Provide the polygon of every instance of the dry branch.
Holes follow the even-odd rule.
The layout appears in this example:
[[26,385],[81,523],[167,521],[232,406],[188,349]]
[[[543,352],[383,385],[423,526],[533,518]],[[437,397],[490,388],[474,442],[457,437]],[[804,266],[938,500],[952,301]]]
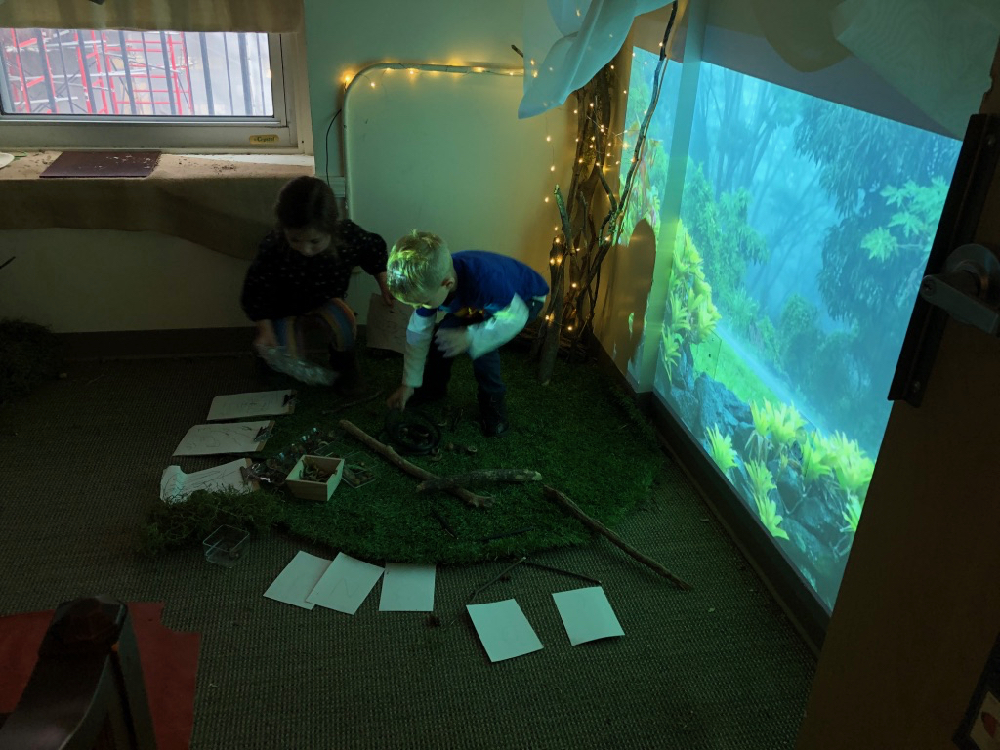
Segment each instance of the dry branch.
[[[369,435],[348,420],[340,420],[339,425],[347,433],[371,449],[377,452],[403,471],[423,481],[440,479],[437,476],[405,460],[390,446],[384,444]],[[492,498],[477,495],[461,487],[456,487],[446,490],[473,507],[488,507],[492,505]]]
[[456,487],[466,487],[481,482],[516,482],[539,481],[543,478],[540,473],[526,469],[489,469],[474,471],[459,475],[423,481],[417,486],[417,491],[435,490],[442,489],[449,490]]
[[646,565],[660,575],[666,578],[683,590],[689,590],[693,587],[673,574],[660,564],[639,552],[626,543],[619,537],[598,521],[585,514],[581,509],[559,490],[546,485],[544,491],[546,497],[557,502],[567,511],[589,528],[599,533],[636,560]]

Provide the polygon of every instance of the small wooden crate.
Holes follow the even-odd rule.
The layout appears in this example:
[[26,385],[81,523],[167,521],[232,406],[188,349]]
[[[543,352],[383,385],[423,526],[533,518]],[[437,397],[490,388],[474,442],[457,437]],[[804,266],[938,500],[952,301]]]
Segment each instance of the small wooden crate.
[[[300,499],[317,502],[327,502],[343,478],[344,462],[342,458],[308,455],[303,455],[286,477],[285,483],[294,496]],[[301,478],[307,461],[322,470],[332,474],[325,482],[314,481]]]

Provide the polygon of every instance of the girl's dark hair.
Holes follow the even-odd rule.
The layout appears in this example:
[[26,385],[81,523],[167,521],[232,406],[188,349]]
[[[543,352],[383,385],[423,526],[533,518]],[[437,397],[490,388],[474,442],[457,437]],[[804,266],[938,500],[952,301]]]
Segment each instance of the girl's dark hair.
[[338,226],[339,214],[334,193],[328,185],[320,179],[309,176],[303,176],[291,180],[281,189],[275,207],[276,218],[281,229],[293,229],[314,228],[333,235]]

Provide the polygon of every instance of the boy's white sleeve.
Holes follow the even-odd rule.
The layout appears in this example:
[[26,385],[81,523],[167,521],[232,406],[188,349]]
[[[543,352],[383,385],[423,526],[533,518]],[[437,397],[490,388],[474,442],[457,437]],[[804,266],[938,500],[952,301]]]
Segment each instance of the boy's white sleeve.
[[519,295],[515,294],[509,305],[481,323],[472,325],[467,328],[470,339],[469,355],[473,359],[497,349],[515,337],[524,327],[528,320],[529,309]]
[[406,342],[404,354],[403,375],[402,384],[416,389],[422,385],[423,372],[426,359],[431,345],[436,315],[426,316],[420,315],[415,311],[411,314],[406,333]]

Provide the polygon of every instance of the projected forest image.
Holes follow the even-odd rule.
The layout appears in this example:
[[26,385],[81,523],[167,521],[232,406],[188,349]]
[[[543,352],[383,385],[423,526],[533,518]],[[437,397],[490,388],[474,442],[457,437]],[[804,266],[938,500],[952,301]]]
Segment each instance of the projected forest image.
[[[826,607],[832,610],[892,406],[886,395],[960,147],[958,141],[774,85],[718,66],[701,63],[687,155],[674,153],[672,163],[685,165],[680,216],[664,216],[660,205],[669,181],[681,179],[667,170],[675,125],[673,112],[680,75],[680,64],[670,63],[640,172],[630,226],[645,218],[655,230],[658,254],[672,254],[666,314],[656,343],[652,326],[645,346],[659,346],[654,389],[740,496],[750,517],[757,521]],[[630,82],[625,144],[645,113],[656,56],[637,49]]]

